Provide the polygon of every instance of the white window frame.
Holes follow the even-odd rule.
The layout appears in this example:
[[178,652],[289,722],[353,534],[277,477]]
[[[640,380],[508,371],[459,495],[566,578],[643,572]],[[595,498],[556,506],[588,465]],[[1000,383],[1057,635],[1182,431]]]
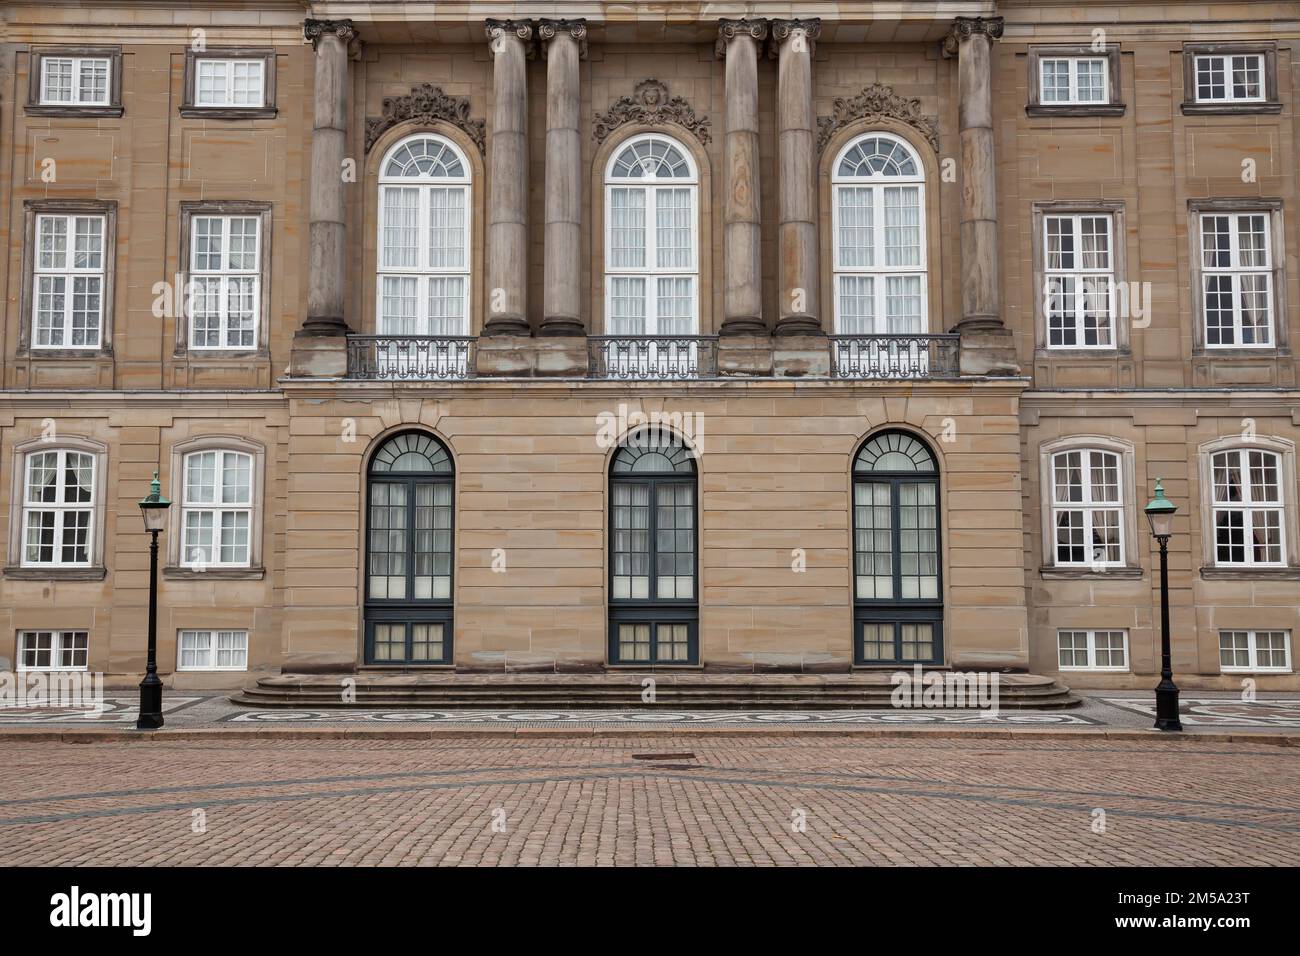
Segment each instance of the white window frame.
[[[181,567],[198,569],[213,568],[251,568],[254,549],[253,536],[259,532],[253,519],[257,481],[255,469],[258,458],[246,451],[209,447],[188,452],[182,458],[181,487],[182,491],[181,524],[179,540]],[[247,537],[244,559],[236,561],[220,561],[222,517],[227,513],[243,514],[247,516]],[[209,502],[193,502],[189,501],[190,470],[194,461],[207,454],[215,454],[213,500]],[[247,459],[248,483],[248,500],[241,502],[223,502],[225,460],[228,455]],[[195,516],[212,513],[212,536],[207,556],[198,556],[188,543],[190,523]]]
[[[75,671],[84,672],[88,670],[89,652],[88,630],[29,629],[19,631],[17,637],[17,671],[22,672],[62,672]],[[26,644],[28,638],[37,638],[47,634],[50,638],[50,666],[35,665],[29,667],[26,662],[28,648]],[[75,656],[79,649],[85,654],[85,663],[62,666],[60,662],[65,651],[69,651]],[[76,648],[75,643],[79,636],[82,640],[85,648]]]
[[[1098,628],[1094,629],[1074,628],[1058,628],[1057,633],[1057,670],[1063,671],[1130,672],[1130,662],[1129,634],[1126,628]],[[1111,664],[1105,665],[1097,665],[1097,638],[1099,634],[1120,635],[1122,640],[1123,664],[1119,666]],[[1087,665],[1070,664],[1066,665],[1061,663],[1061,638],[1067,634],[1075,635],[1084,634],[1086,641]]]
[[[1277,311],[1275,297],[1272,211],[1264,208],[1256,210],[1226,211],[1201,211],[1198,215],[1197,248],[1200,259],[1200,320],[1206,349],[1272,349],[1277,347],[1276,337]],[[1265,280],[1268,320],[1266,325],[1267,341],[1247,343],[1243,342],[1241,277],[1248,275],[1262,276]],[[1234,341],[1227,343],[1211,343],[1208,319],[1210,293],[1208,287],[1211,277],[1228,276],[1233,278],[1231,331]],[[1229,222],[1229,266],[1210,266],[1206,264],[1205,221],[1214,218],[1226,218]],[[1263,250],[1265,261],[1263,265],[1241,265],[1240,221],[1248,216],[1263,219]]]
[[[1056,567],[1126,567],[1126,551],[1125,472],[1123,457],[1119,452],[1108,449],[1075,446],[1052,452],[1048,461],[1050,470],[1048,481],[1051,494],[1052,564]],[[1061,511],[1082,511],[1085,548],[1091,549],[1094,511],[1118,512],[1118,561],[1100,561],[1090,558],[1083,561],[1061,560],[1056,534],[1058,528],[1057,517]],[[1056,499],[1056,459],[1074,453],[1081,455],[1081,472],[1083,500],[1079,502],[1061,502]],[[1094,500],[1091,476],[1093,454],[1113,458],[1116,477],[1116,499],[1110,502]]]
[[[1193,55],[1192,73],[1193,93],[1192,102],[1215,104],[1246,104],[1261,103],[1267,101],[1267,66],[1265,54],[1261,53],[1199,53]],[[1257,62],[1259,96],[1236,96],[1233,92],[1233,63],[1234,59],[1251,59]],[[1200,80],[1201,66],[1204,61],[1222,61],[1220,65],[1224,75],[1224,87],[1225,95],[1221,97],[1202,97]]]
[[[261,215],[255,214],[227,214],[195,210],[190,214],[189,233],[189,286],[186,290],[186,313],[188,321],[188,349],[195,351],[213,352],[218,351],[248,352],[257,349],[261,330],[262,266],[263,244]],[[200,282],[216,281],[218,302],[218,345],[200,344],[196,339],[197,331],[194,312]],[[251,280],[252,319],[249,331],[251,342],[230,344],[230,290],[247,280]],[[250,268],[233,268],[229,266],[231,229],[232,220],[251,220],[254,225],[254,265]],[[219,240],[221,264],[215,269],[199,269],[198,264],[198,223],[202,219],[220,222]]]
[[[35,217],[32,257],[31,347],[33,351],[67,349],[92,351],[101,349],[104,341],[104,323],[108,290],[107,262],[109,253],[107,246],[109,239],[108,218],[104,213],[86,212],[57,213],[40,211]],[[98,306],[94,343],[72,344],[76,280],[98,278]],[[39,319],[42,294],[42,279],[50,279],[51,291],[57,279],[63,279],[63,298],[62,323],[58,326],[64,341],[42,343]],[[98,223],[99,245],[99,264],[97,268],[75,266],[77,226],[79,220],[92,220]],[[64,224],[65,242],[61,266],[43,265],[42,230],[45,223],[62,220]]]
[[[1291,631],[1283,628],[1237,629],[1232,628],[1219,630],[1220,673],[1290,673],[1292,669],[1291,644]],[[1281,634],[1283,638],[1283,649],[1285,660],[1284,666],[1263,666],[1259,664],[1259,650],[1258,641],[1261,634]],[[1236,665],[1226,665],[1222,663],[1223,646],[1225,635],[1243,635],[1247,636],[1247,650],[1249,662],[1246,666]]]
[[[416,332],[411,335],[432,335],[428,292],[431,279],[461,278],[463,290],[461,309],[463,317],[459,331],[439,333],[445,335],[469,335],[471,324],[471,275],[473,252],[472,221],[474,217],[472,167],[464,151],[451,139],[434,133],[422,132],[402,139],[387,150],[380,165],[376,222],[375,334],[405,335],[385,329],[384,288],[386,278],[414,278],[416,282]],[[455,268],[430,265],[432,248],[429,239],[431,192],[442,189],[458,189],[463,193],[464,228],[462,265]],[[417,189],[417,263],[412,266],[389,266],[384,264],[385,240],[386,190],[399,189]],[[401,148],[417,140],[432,140],[449,149],[456,155],[465,173],[461,176],[423,176],[417,177],[389,176],[386,171],[392,157]]]
[[[29,450],[22,458],[22,525],[20,543],[21,552],[20,566],[27,568],[85,568],[93,566],[95,558],[98,479],[99,460],[96,454],[83,448],[54,448]],[[35,456],[55,454],[58,479],[54,488],[66,498],[65,476],[68,455],[82,455],[90,460],[90,479],[91,501],[70,503],[63,501],[48,503],[31,501],[31,469]],[[53,511],[55,518],[54,561],[30,561],[27,552],[29,531],[33,514]],[[65,515],[70,512],[87,512],[86,561],[64,561],[61,557],[65,527]]]
[[[831,200],[832,223],[831,232],[833,272],[832,281],[835,332],[842,335],[924,335],[929,333],[928,287],[929,283],[925,176],[924,165],[915,148],[904,138],[882,131],[870,131],[854,137],[839,150],[831,166],[832,179]],[[884,190],[891,187],[917,188],[919,262],[914,265],[888,266],[886,262]],[[846,266],[843,262],[843,250],[839,241],[840,225],[839,193],[845,187],[870,189],[872,203],[873,263],[870,267]],[[899,144],[909,153],[918,173],[913,176],[842,176],[838,170],[845,155],[862,140],[880,138]],[[918,276],[920,281],[920,327],[916,332],[890,333],[887,327],[886,297],[888,276]],[[840,281],[843,276],[871,277],[872,283],[874,329],[869,332],[849,332],[843,328]]]
[[[38,105],[67,107],[86,106],[112,106],[114,73],[112,58],[101,56],[85,56],[58,54],[41,54],[40,59],[41,78]],[[49,68],[51,64],[64,62],[71,63],[71,99],[52,99],[49,90]],[[87,98],[83,72],[85,66],[98,63],[103,65],[105,81],[102,99]]]
[[[248,670],[249,632],[245,629],[184,629],[179,632],[177,638],[177,671],[204,671],[243,672]],[[221,650],[219,646],[220,638],[228,636],[242,639],[242,648],[238,647],[229,650],[233,653],[242,655],[242,662],[237,665],[220,665],[218,661]],[[186,638],[190,637],[203,640],[204,646],[200,649],[206,656],[207,664],[184,664]]]
[[[199,56],[194,59],[194,108],[245,109],[255,110],[264,109],[266,105],[267,61],[261,58],[244,57],[238,58],[226,58],[218,56]],[[235,64],[257,64],[258,84],[258,95],[255,103],[234,103],[234,88]],[[202,96],[202,73],[205,65],[214,65],[223,67],[225,86],[225,98],[220,101],[203,101]]]
[[[1043,55],[1038,58],[1039,105],[1046,106],[1087,105],[1092,106],[1109,104],[1111,99],[1109,73],[1110,69],[1109,59],[1106,55],[1098,56]],[[1047,88],[1045,81],[1046,64],[1066,61],[1069,65],[1068,94],[1066,99],[1048,100],[1045,95]],[[1079,99],[1079,65],[1084,62],[1093,62],[1102,64],[1102,94],[1100,99]]]
[[[1270,449],[1250,446],[1241,446],[1212,451],[1209,456],[1209,474],[1210,526],[1206,529],[1210,537],[1213,566],[1227,568],[1264,567],[1283,567],[1287,565],[1287,530],[1288,514],[1284,484],[1287,479],[1283,454]],[[1279,561],[1254,561],[1252,544],[1255,512],[1277,512],[1279,539],[1278,543]],[[1244,515],[1242,525],[1244,561],[1239,562],[1221,560],[1219,554],[1217,516],[1221,512],[1239,511]],[[1253,493],[1250,480],[1249,459],[1250,454],[1268,455],[1273,459],[1277,480],[1277,498],[1273,501],[1256,502],[1251,497]],[[1236,467],[1240,470],[1243,500],[1239,502],[1220,502],[1217,498],[1217,487],[1214,479],[1216,459],[1224,455],[1237,457]]]
[[[699,335],[700,293],[700,268],[699,173],[693,154],[679,139],[659,133],[643,133],[619,142],[606,164],[604,180],[604,327],[607,335]],[[690,262],[684,267],[661,267],[656,264],[658,256],[656,211],[658,192],[684,190],[689,196],[688,215],[692,224]],[[643,267],[614,266],[612,261],[614,220],[612,198],[614,189],[642,189],[645,195],[645,251]],[[672,177],[614,178],[613,171],[615,163],[636,144],[648,141],[663,141],[682,155],[689,170],[689,177]],[[656,287],[658,278],[691,278],[690,329],[683,334],[661,330]],[[639,278],[644,280],[644,297],[645,330],[640,333],[613,332],[613,289],[616,279]]]
[[[1049,351],[1094,350],[1116,350],[1118,346],[1115,223],[1114,215],[1108,212],[1086,213],[1063,213],[1044,211],[1042,218],[1042,237],[1044,286],[1043,290],[1044,342]],[[1075,282],[1075,304],[1071,324],[1075,340],[1074,344],[1053,343],[1051,322],[1055,298],[1058,294],[1053,280],[1068,279]],[[1085,321],[1088,286],[1102,279],[1107,283],[1107,342],[1087,343]],[[1106,268],[1085,268],[1082,263],[1082,226],[1085,219],[1105,221],[1106,251]],[[1069,268],[1052,267],[1048,225],[1054,221],[1069,223],[1071,240],[1073,244],[1074,266]]]

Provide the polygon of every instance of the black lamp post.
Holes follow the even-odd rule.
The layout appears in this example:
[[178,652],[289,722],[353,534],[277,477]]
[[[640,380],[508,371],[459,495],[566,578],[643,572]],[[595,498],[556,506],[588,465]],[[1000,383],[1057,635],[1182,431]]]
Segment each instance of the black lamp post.
[[150,494],[139,502],[145,529],[151,534],[150,557],[147,663],[145,676],[140,685],[140,703],[137,729],[151,730],[163,727],[162,704],[162,684],[157,674],[156,643],[157,591],[158,535],[163,529],[171,502],[161,495],[157,470],[150,485]]
[[1162,659],[1161,680],[1156,689],[1156,729],[1171,731],[1182,731],[1179,715],[1179,692],[1172,678],[1167,560],[1167,545],[1172,532],[1172,523],[1177,507],[1165,497],[1161,479],[1156,479],[1155,496],[1144,509],[1149,521],[1151,532],[1159,543],[1160,557],[1161,639]]

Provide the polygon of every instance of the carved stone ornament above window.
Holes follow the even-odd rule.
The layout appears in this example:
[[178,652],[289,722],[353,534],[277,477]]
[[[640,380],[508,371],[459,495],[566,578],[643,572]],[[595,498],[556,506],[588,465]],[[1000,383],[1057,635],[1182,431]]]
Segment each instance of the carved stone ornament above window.
[[472,139],[482,155],[485,150],[486,135],[484,119],[471,119],[469,98],[451,96],[435,85],[426,83],[412,88],[410,95],[384,98],[382,117],[366,119],[365,150],[369,151],[384,132],[401,122],[429,123],[436,120],[445,121],[463,130]]
[[694,134],[702,144],[708,144],[711,138],[709,117],[697,117],[693,107],[681,96],[670,97],[667,85],[653,78],[646,78],[637,84],[632,96],[620,97],[607,112],[594,114],[594,135],[597,143],[602,143],[616,128],[629,123],[656,125],[671,123],[684,128]]
[[836,98],[833,102],[832,116],[818,117],[818,150],[821,151],[838,130],[856,121],[884,118],[894,119],[910,125],[923,135],[930,147],[937,153],[939,146],[939,138],[937,120],[922,113],[919,99],[900,97],[892,88],[875,82],[853,98]]

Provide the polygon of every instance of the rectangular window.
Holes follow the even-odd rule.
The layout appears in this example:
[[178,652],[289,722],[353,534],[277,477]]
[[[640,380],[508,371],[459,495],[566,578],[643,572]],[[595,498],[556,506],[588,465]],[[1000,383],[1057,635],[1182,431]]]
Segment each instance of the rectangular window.
[[1195,103],[1252,103],[1263,102],[1266,96],[1264,55],[1260,53],[1197,55],[1194,60],[1194,79]]
[[1281,456],[1265,450],[1242,448],[1216,453],[1211,459],[1213,482],[1213,513],[1215,540],[1215,564],[1219,566],[1282,566],[1285,558],[1283,523],[1285,512],[1281,489]]
[[64,106],[106,106],[110,104],[111,62],[109,58],[69,56],[40,56],[41,75],[39,105]]
[[19,670],[26,671],[88,670],[88,631],[65,631],[41,630],[20,632],[18,637],[19,653]]
[[1116,293],[1112,217],[1108,215],[1044,215],[1044,311],[1047,323],[1047,345],[1054,349],[1113,349],[1115,345],[1114,325]]
[[32,285],[32,344],[34,348],[95,349],[101,345],[104,305],[106,216],[92,214],[70,215],[40,214],[36,216]]
[[262,108],[267,104],[264,91],[266,60],[259,58],[233,59],[199,58],[194,63],[194,106],[202,108]]
[[23,566],[86,567],[90,565],[92,550],[92,530],[94,519],[95,455],[65,449],[29,453],[26,458],[23,504]]
[[243,671],[247,669],[248,646],[248,632],[240,630],[185,630],[180,632],[178,644],[178,670]]
[[252,511],[252,456],[234,451],[214,450],[192,453],[184,457],[183,520],[181,566],[188,567],[222,566],[229,567],[247,567],[250,563],[250,534]]
[[1099,450],[1072,450],[1055,454],[1052,459],[1053,481],[1053,524],[1056,534],[1056,565],[1064,565],[1113,567],[1123,565],[1123,509],[1121,492],[1119,455]]
[[190,218],[190,280],[187,292],[187,310],[190,322],[190,348],[247,350],[257,347],[261,274],[260,216],[194,215]]
[[1059,630],[1058,635],[1058,662],[1060,670],[1128,671],[1127,640],[1127,630]]
[[1263,211],[1238,213],[1203,213],[1200,218],[1202,283],[1206,347],[1264,347],[1273,345],[1273,305],[1270,213]]
[[1220,660],[1222,672],[1291,672],[1290,632],[1282,630],[1266,631],[1246,630],[1220,631]]
[[1108,62],[1107,57],[1043,57],[1039,59],[1040,103],[1045,106],[1060,105],[1093,105],[1109,103]]

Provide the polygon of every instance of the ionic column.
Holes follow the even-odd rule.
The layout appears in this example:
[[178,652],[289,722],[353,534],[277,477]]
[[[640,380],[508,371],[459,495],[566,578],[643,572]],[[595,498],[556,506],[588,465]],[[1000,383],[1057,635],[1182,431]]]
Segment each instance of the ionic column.
[[528,253],[527,222],[528,172],[526,61],[531,52],[533,24],[530,20],[489,20],[484,21],[493,59],[493,100],[488,148],[489,182],[486,239],[487,310],[482,335],[530,335],[526,305]]
[[767,38],[768,21],[760,19],[721,19],[716,47],[717,56],[726,58],[725,93],[724,177],[727,185],[724,206],[724,317],[720,335],[761,335],[767,332],[762,310],[761,249],[757,67],[759,45]]
[[315,50],[314,102],[309,207],[309,263],[306,316],[299,334],[306,336],[337,336],[346,334],[345,306],[346,244],[344,162],[346,155],[348,111],[348,44],[357,36],[351,20],[310,20],[304,20],[304,34]]
[[778,253],[779,306],[775,335],[820,334],[818,240],[816,224],[817,185],[811,67],[814,43],[820,33],[821,19],[772,20],[773,55],[778,59],[777,121],[778,125],[778,202],[779,214]]
[[586,334],[581,319],[581,144],[579,128],[580,90],[579,61],[586,53],[586,21],[582,19],[564,20],[541,20],[537,26],[547,64],[547,122],[545,178],[545,228],[543,316],[539,335],[578,336]]
[[999,299],[996,175],[992,118],[991,75],[991,45],[1003,32],[1003,18],[972,18],[958,17],[944,45],[945,55],[958,57],[959,124],[962,189],[960,225],[962,287],[962,314],[957,329],[988,330],[1002,327]]

